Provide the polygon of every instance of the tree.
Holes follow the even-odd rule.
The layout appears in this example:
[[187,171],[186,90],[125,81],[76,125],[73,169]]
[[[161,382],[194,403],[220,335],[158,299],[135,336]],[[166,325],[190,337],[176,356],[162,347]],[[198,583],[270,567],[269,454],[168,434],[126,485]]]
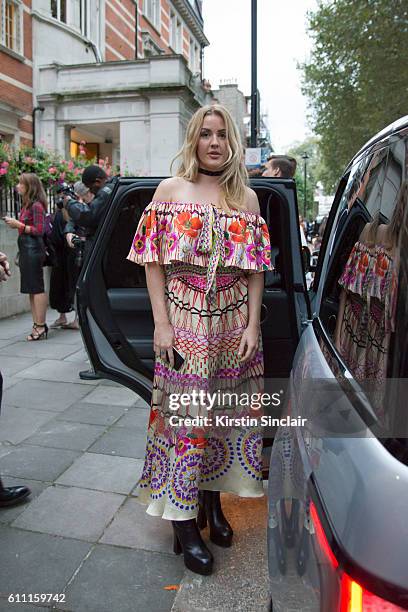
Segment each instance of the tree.
[[317,183],[321,178],[323,167],[320,154],[318,139],[315,137],[311,137],[300,143],[296,143],[287,151],[287,155],[294,157],[297,161],[297,168],[295,178],[297,186],[297,190],[299,213],[304,216],[304,160],[302,156],[305,152],[308,156],[306,166],[306,217],[309,219],[315,218],[317,212],[314,208],[314,192]]
[[326,190],[330,191],[334,188],[347,163],[364,143],[377,132],[407,112],[408,74],[406,67],[408,43],[408,5],[406,0],[333,0],[326,2],[320,0],[317,11],[309,13],[309,29],[314,41],[310,62],[301,66],[303,73],[303,92],[308,96],[314,132],[320,137],[320,144],[324,165],[321,178]]

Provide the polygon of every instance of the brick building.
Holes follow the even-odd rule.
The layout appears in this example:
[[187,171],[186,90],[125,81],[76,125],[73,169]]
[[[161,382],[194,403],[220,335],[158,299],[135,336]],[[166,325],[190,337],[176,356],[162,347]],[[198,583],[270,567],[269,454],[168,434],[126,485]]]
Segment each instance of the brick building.
[[182,142],[189,117],[201,105],[211,99],[210,93],[202,87],[201,63],[203,47],[209,43],[204,34],[200,0],[0,0],[2,37],[0,47],[0,136],[17,145],[32,143],[34,114],[36,142],[57,150],[64,155],[75,155],[81,140],[86,140],[88,152],[99,157],[106,157],[137,174],[168,174],[170,161]]
[[31,9],[31,1],[0,0],[1,14],[0,59],[0,136],[2,140],[19,145],[31,144],[32,139],[33,82],[32,30]]

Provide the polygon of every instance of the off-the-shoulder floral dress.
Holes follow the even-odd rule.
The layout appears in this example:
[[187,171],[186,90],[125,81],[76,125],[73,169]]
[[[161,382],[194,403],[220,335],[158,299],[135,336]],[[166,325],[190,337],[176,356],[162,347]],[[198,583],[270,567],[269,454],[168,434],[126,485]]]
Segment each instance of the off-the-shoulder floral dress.
[[[215,415],[237,419],[255,414],[245,398],[262,391],[264,369],[261,336],[256,354],[250,362],[242,364],[237,354],[241,338],[248,322],[248,274],[271,270],[269,232],[265,220],[259,215],[238,211],[229,214],[210,205],[153,201],[146,207],[140,219],[128,257],[131,261],[143,265],[149,262],[157,262],[165,268],[165,296],[169,318],[175,333],[175,346],[186,360],[178,372],[165,361],[156,356],[151,410],[144,467],[137,489],[139,501],[147,505],[147,513],[171,520],[186,520],[197,516],[199,489],[229,491],[245,497],[262,496],[261,452],[262,448],[262,432],[259,426],[216,424]],[[197,401],[171,407],[172,394],[190,393],[194,391],[215,394],[216,401],[210,411],[206,402]],[[176,424],[171,420],[171,416],[210,417],[213,423]]]
[[370,391],[373,405],[381,422],[385,423],[385,415],[382,403],[387,373],[388,352],[391,335],[395,327],[395,313],[397,297],[398,271],[397,259],[381,245],[368,245],[361,241],[356,241],[339,281],[340,286],[347,291],[343,317],[340,330],[340,351],[356,379],[366,384],[366,388]]

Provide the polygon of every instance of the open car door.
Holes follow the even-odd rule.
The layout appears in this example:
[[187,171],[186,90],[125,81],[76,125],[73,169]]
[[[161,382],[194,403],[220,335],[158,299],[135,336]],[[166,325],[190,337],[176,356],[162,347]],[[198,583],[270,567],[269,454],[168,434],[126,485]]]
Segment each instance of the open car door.
[[[97,236],[93,250],[84,267],[79,280],[77,296],[81,329],[84,341],[95,371],[132,389],[149,403],[151,398],[154,362],[153,341],[153,321],[144,268],[126,260],[141,213],[150,201],[159,182],[160,178],[122,178],[119,183]],[[275,271],[266,273],[262,312],[262,331],[266,379],[278,378],[285,379],[289,376],[303,321],[307,318],[309,310],[301,254],[295,184],[292,180],[276,179],[254,179],[251,184],[258,196],[262,215],[267,222],[271,237],[272,255]]]

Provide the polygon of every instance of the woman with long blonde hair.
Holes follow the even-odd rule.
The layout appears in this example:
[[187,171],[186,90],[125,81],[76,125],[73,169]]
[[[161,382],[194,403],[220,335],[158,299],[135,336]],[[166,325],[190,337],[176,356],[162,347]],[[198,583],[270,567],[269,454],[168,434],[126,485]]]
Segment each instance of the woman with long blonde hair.
[[138,484],[138,501],[147,505],[147,513],[172,521],[174,533],[174,552],[183,553],[186,566],[196,573],[211,574],[214,559],[198,531],[209,523],[211,541],[221,547],[231,547],[233,532],[221,509],[220,492],[228,491],[243,497],[262,497],[261,449],[262,443],[260,427],[247,424],[247,417],[254,414],[248,402],[240,403],[239,398],[261,389],[263,373],[263,359],[260,329],[260,314],[265,270],[270,269],[270,243],[267,225],[260,215],[257,195],[248,187],[243,151],[238,130],[228,110],[219,104],[198,109],[189,123],[184,144],[176,159],[181,160],[176,176],[162,181],[139,221],[128,259],[145,266],[147,286],[151,302],[155,328],[154,333],[155,368],[151,409],[144,468]]
[[35,341],[48,338],[48,327],[46,323],[47,297],[44,287],[43,265],[46,257],[45,247],[43,238],[45,229],[45,217],[47,209],[47,201],[44,189],[39,178],[34,173],[24,173],[20,176],[17,189],[22,199],[22,206],[18,220],[10,217],[5,217],[5,222],[10,227],[18,230],[19,261],[21,285],[20,291],[24,294],[29,294],[33,323],[32,332],[27,337],[27,341]]

